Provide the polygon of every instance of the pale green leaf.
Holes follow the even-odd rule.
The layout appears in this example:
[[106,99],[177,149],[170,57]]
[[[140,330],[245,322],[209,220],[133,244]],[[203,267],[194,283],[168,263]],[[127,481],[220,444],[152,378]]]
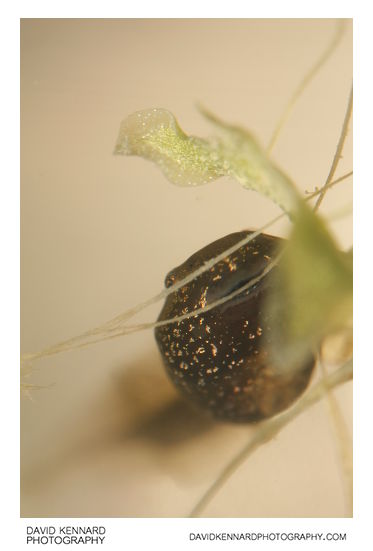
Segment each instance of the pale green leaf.
[[303,205],[295,218],[290,238],[285,247],[278,266],[273,274],[273,291],[268,298],[266,313],[271,320],[273,331],[272,356],[277,365],[290,369],[300,365],[310,351],[315,350],[325,335],[350,326],[352,321],[352,255],[339,250],[334,242],[321,218],[312,212],[307,206]]
[[207,141],[192,136],[188,137],[180,128],[175,118],[169,111],[162,109],[150,109],[142,111],[135,112],[122,122],[114,153],[119,154],[140,156],[157,163],[170,181],[176,185],[185,186],[203,184],[224,175],[225,171],[220,157]]
[[289,178],[273,164],[253,137],[245,130],[225,124],[209,114],[204,113],[217,127],[222,136],[208,140],[186,135],[179,126],[175,118],[169,111],[162,109],[151,109],[134,113],[122,122],[115,149],[115,154],[137,155],[155,162],[163,171],[168,179],[176,185],[185,186],[204,184],[223,176],[232,176],[247,188],[259,192],[274,201],[287,212],[294,213],[300,200],[295,188]]
[[229,175],[234,177],[246,188],[257,191],[271,199],[287,212],[296,212],[300,199],[299,195],[291,179],[272,162],[267,154],[261,147],[253,135],[244,128],[226,123],[210,112],[200,106],[200,110],[205,117],[216,126],[219,132],[220,146],[223,156],[229,163]]

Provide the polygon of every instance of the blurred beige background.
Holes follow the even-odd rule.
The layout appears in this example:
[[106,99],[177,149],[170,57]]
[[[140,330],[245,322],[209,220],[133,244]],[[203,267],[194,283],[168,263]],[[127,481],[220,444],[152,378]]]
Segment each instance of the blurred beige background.
[[[167,272],[203,245],[238,229],[260,227],[280,211],[267,200],[227,179],[189,190],[172,186],[155,166],[138,158],[113,157],[112,153],[121,119],[136,110],[162,106],[174,112],[185,132],[205,136],[213,131],[194,108],[197,100],[228,121],[245,125],[266,145],[280,114],[298,83],[330,41],[335,27],[334,20],[28,20],[21,21],[21,294],[22,352],[34,352],[96,326],[160,291]],[[22,398],[21,437],[22,517],[186,516],[229,459],[240,449],[253,430],[247,426],[213,425],[181,403],[165,377],[151,330],[37,362],[28,382],[49,387]],[[240,468],[206,510],[205,516],[242,517],[340,517],[346,514],[339,460],[325,402],[299,417],[274,440],[261,448]],[[352,26],[350,22],[340,46],[300,98],[272,154],[303,191],[322,185],[327,175],[342,124],[352,77]],[[321,212],[329,216],[352,201],[350,180],[328,193]],[[330,226],[343,248],[352,245],[351,217],[335,220]],[[352,403],[350,384],[336,391],[351,431]],[[352,169],[350,135],[338,173],[342,174]],[[156,319],[160,303],[138,316],[135,321]],[[284,221],[271,228],[271,233],[285,236],[288,228]]]

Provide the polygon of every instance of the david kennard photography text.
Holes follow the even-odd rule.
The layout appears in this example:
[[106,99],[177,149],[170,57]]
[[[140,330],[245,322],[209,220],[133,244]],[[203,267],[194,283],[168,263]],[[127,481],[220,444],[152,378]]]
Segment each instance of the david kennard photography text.
[[44,545],[52,543],[57,544],[103,544],[105,539],[106,528],[102,526],[80,526],[76,527],[72,526],[63,526],[57,527],[51,526],[39,527],[27,526],[27,538],[26,540],[28,544],[40,544]]

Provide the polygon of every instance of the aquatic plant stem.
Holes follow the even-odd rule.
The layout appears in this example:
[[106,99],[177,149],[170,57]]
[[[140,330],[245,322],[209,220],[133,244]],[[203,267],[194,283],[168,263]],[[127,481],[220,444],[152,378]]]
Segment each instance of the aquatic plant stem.
[[278,138],[283,127],[287,121],[297,101],[304,91],[310,82],[333,53],[341,40],[345,31],[345,23],[342,19],[337,22],[336,30],[328,47],[325,49],[320,57],[307,73],[294,92],[283,112],[274,130],[267,148],[267,153],[271,152]]
[[[346,504],[346,513],[351,518],[353,511],[353,463],[351,439],[340,407],[333,391],[330,387],[326,387],[326,395],[328,406],[328,410],[335,439],[337,448],[337,453],[342,473],[342,480],[344,489]],[[327,370],[319,351],[318,356],[318,361],[323,377],[327,377]]]
[[315,385],[291,408],[284,413],[274,418],[259,425],[253,436],[239,453],[227,464],[190,513],[188,517],[198,517],[211,501],[226,482],[236,471],[239,466],[259,447],[273,438],[290,422],[301,413],[319,401],[324,397],[327,390],[334,388],[352,379],[353,373],[353,364],[351,359],[335,372],[323,378],[320,382]]
[[347,134],[352,112],[353,100],[353,88],[351,87],[348,103],[341,131],[336,150],[330,170],[324,186],[321,188],[320,193],[314,207],[314,212],[317,212],[326,193],[329,184],[333,178],[339,162],[340,161],[344,145]]

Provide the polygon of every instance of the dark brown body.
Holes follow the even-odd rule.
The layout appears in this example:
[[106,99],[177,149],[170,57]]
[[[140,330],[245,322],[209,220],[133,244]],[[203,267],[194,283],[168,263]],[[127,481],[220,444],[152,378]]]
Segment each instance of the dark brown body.
[[[181,321],[156,328],[155,335],[167,371],[172,381],[182,393],[200,407],[210,411],[216,419],[233,422],[255,422],[272,416],[288,407],[305,389],[310,379],[314,365],[313,355],[298,372],[282,373],[270,365],[268,353],[268,343],[271,338],[271,321],[263,311],[263,305],[276,267],[257,283],[223,304],[208,311]],[[158,319],[166,320],[203,307],[241,287],[261,274],[283,241],[273,236],[262,234],[168,297]],[[166,276],[166,287],[172,286],[204,263],[238,242],[252,232],[245,231],[229,235],[212,243],[195,254]]]

